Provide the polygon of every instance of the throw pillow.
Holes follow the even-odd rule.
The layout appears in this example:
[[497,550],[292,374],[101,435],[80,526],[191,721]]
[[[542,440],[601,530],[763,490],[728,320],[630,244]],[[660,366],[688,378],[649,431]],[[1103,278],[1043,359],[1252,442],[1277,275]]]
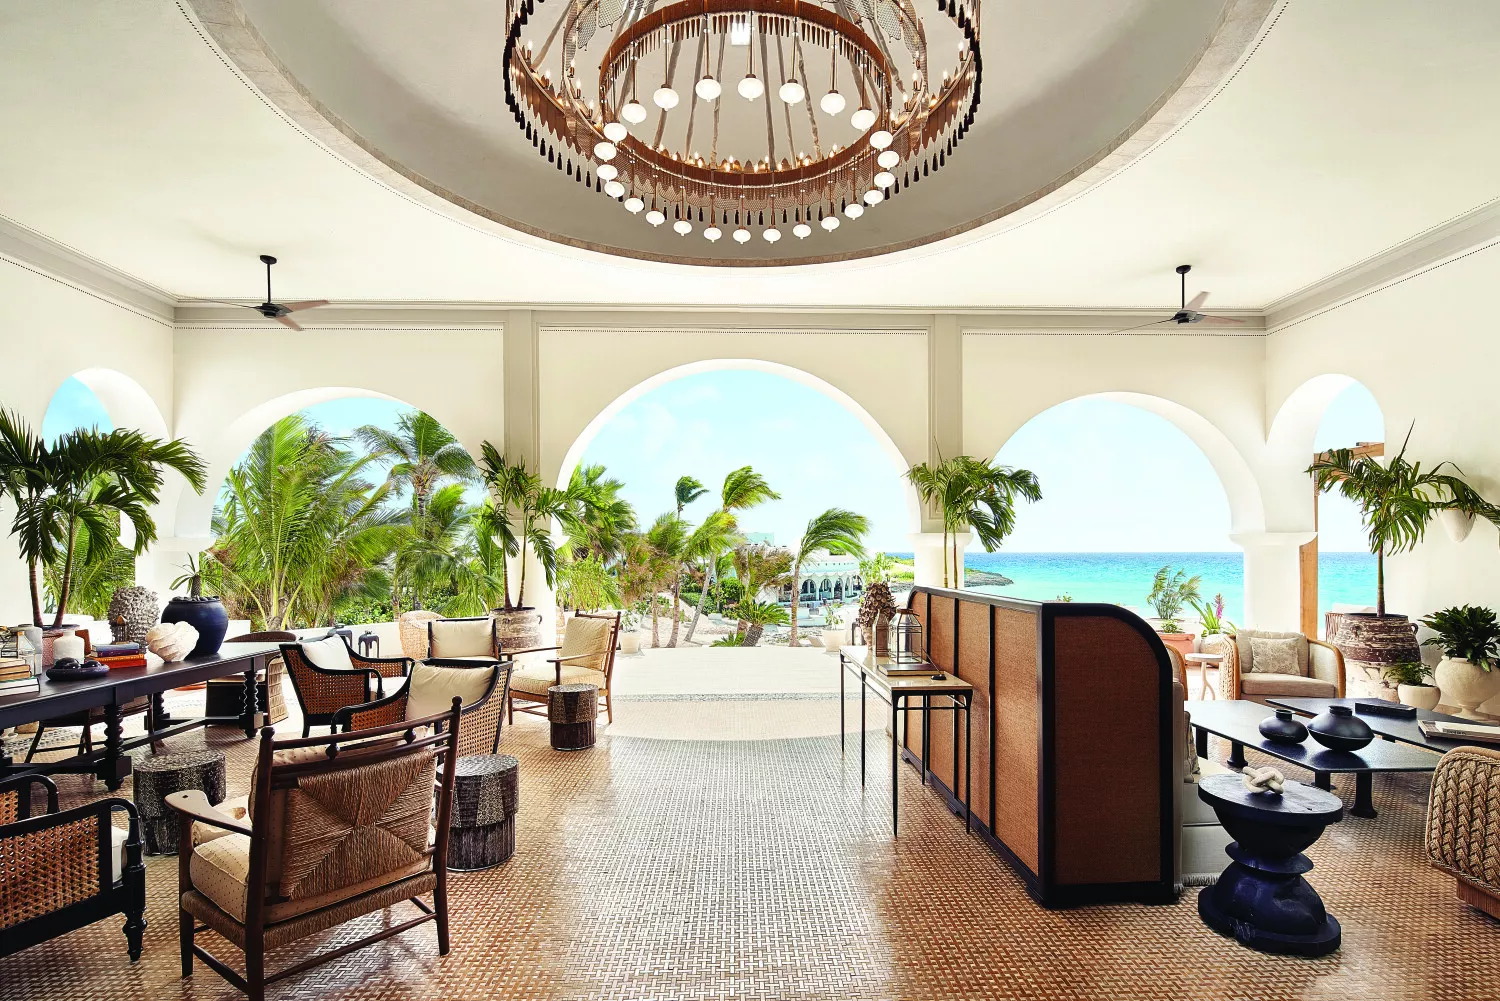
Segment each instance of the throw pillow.
[[418,662],[412,669],[407,688],[409,692],[405,719],[412,720],[450,711],[453,697],[460,697],[462,707],[466,708],[481,698],[488,689],[496,669],[488,665],[471,668],[443,667]]
[[1279,639],[1252,637],[1251,642],[1253,652],[1252,673],[1275,674],[1301,676],[1301,671],[1297,655],[1299,643],[1298,639]]
[[349,655],[349,650],[342,637],[336,635],[302,643],[302,652],[314,666],[329,670],[353,670],[353,665]]

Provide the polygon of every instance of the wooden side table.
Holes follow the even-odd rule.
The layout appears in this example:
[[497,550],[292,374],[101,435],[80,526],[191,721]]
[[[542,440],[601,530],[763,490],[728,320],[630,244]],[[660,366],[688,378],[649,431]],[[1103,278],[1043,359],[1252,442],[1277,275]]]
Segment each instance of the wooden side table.
[[551,748],[559,750],[579,750],[595,746],[595,725],[598,709],[598,687],[591,684],[569,684],[548,687],[548,717],[551,729]]
[[1183,656],[1186,662],[1198,665],[1200,677],[1200,701],[1217,698],[1216,693],[1208,684],[1207,679],[1207,669],[1211,666],[1217,669],[1221,667],[1225,654],[1217,653],[1194,652]]
[[455,764],[455,783],[450,824],[448,869],[468,871],[490,868],[502,864],[515,853],[515,818],[518,808],[518,760],[508,754],[465,756]]

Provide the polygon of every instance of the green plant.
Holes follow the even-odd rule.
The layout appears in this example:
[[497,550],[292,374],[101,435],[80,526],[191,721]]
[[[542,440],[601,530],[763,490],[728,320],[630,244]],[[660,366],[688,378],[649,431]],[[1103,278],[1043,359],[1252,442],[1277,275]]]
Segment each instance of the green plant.
[[[772,489],[764,478],[748,465],[732,471],[726,475],[721,487],[721,505],[719,510],[733,519],[736,513],[766,502],[779,499],[781,495]],[[705,568],[704,590],[708,591],[716,580],[720,579],[720,558],[730,550],[739,545],[741,540],[736,539],[710,558],[704,560]],[[700,602],[687,629],[686,638],[690,643],[701,616],[702,606]]]
[[900,565],[896,559],[884,552],[878,552],[859,562],[861,579],[866,586],[872,583],[889,581]]
[[951,538],[952,583],[959,583],[961,566],[957,538],[966,524],[987,552],[993,552],[1015,528],[1017,498],[1036,503],[1042,498],[1036,475],[1028,470],[994,465],[990,460],[960,455],[934,464],[922,463],[911,466],[906,474],[922,502],[937,510],[943,525],[944,587],[949,586],[949,551]]
[[1421,662],[1406,662],[1389,665],[1382,670],[1382,677],[1393,685],[1422,686],[1429,686],[1432,680],[1431,669]]
[[607,570],[598,556],[590,556],[584,559],[572,561],[561,568],[559,573],[558,601],[564,606],[579,610],[590,611],[618,605],[622,598],[617,578]]
[[800,573],[803,562],[815,552],[826,551],[831,554],[860,557],[864,554],[863,537],[869,530],[869,521],[865,516],[840,508],[831,508],[809,520],[802,537],[794,551],[790,577],[792,595],[789,614],[790,626],[789,645],[796,646],[798,642],[797,617],[800,599]]
[[829,602],[824,609],[825,626],[828,628],[838,628],[841,624],[841,612],[844,605],[840,602]]
[[[84,536],[79,543],[79,556],[73,568],[70,587],[71,603],[76,609],[96,619],[106,618],[110,600],[117,589],[135,584],[135,554],[117,541],[119,515],[107,514],[114,528],[107,538]],[[55,562],[43,566],[43,574],[49,609],[56,609],[62,581],[61,563]],[[104,552],[95,552],[95,546],[103,546]]]
[[489,441],[481,445],[480,469],[494,502],[484,527],[498,538],[506,555],[519,561],[518,583],[515,601],[511,597],[508,567],[502,570],[502,587],[505,610],[524,607],[527,564],[525,553],[529,548],[542,568],[548,588],[555,586],[558,566],[558,553],[551,534],[554,519],[567,533],[575,528],[578,520],[577,503],[566,491],[544,486],[539,475],[529,471],[523,459],[510,463]]
[[751,599],[741,601],[735,608],[735,613],[746,626],[740,646],[756,646],[767,625],[785,625],[789,621],[787,609],[774,602],[765,602]]
[[1160,621],[1159,630],[1164,633],[1180,633],[1180,626],[1177,620],[1185,604],[1198,599],[1201,576],[1188,577],[1185,571],[1167,565],[1160,568],[1154,575],[1152,588],[1147,597],[1147,602],[1155,610]]
[[1306,471],[1314,476],[1317,491],[1335,490],[1359,506],[1372,553],[1377,556],[1377,616],[1386,616],[1384,557],[1412,549],[1423,539],[1427,525],[1439,510],[1454,509],[1472,516],[1482,516],[1500,528],[1500,509],[1488,502],[1461,478],[1441,471],[1447,466],[1459,473],[1463,472],[1451,462],[1440,462],[1429,471],[1405,458],[1412,428],[1398,453],[1384,464],[1372,455],[1356,455],[1352,449],[1339,449],[1321,455]]
[[1496,657],[1500,655],[1500,625],[1493,610],[1477,606],[1466,605],[1452,607],[1435,612],[1421,619],[1421,623],[1434,631],[1436,635],[1425,640],[1423,645],[1440,647],[1449,658],[1467,661],[1487,671],[1492,669]]
[[186,586],[189,590],[189,597],[201,597],[203,576],[200,567],[200,560],[188,553],[185,557],[185,562],[181,569],[185,572],[172,580],[169,585],[174,590]]
[[1211,603],[1195,596],[1187,598],[1187,604],[1198,614],[1205,634],[1220,634],[1233,636],[1238,632],[1235,624],[1224,617],[1224,602],[1222,594],[1216,594]]
[[1065,592],[1058,595],[1055,599],[1057,602],[1070,603],[1074,600],[1070,593]]
[[472,458],[452,434],[434,418],[421,410],[401,414],[395,431],[367,424],[355,430],[355,438],[363,444],[368,454],[375,460],[394,460],[387,474],[388,482],[411,489],[417,516],[425,515],[429,500],[445,481],[477,482],[479,475]]

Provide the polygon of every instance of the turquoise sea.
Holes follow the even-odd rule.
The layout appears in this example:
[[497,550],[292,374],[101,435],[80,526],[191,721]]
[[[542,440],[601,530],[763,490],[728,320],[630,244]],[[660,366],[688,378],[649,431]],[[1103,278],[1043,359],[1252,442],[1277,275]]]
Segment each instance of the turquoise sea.
[[[1208,598],[1222,593],[1229,619],[1243,621],[1243,557],[1239,552],[1017,553],[1003,552],[966,552],[965,568],[1000,573],[1015,582],[1009,586],[976,588],[994,593],[1035,600],[1055,600],[1066,593],[1075,601],[1106,602],[1144,609],[1155,570],[1168,564],[1202,576],[1201,591]],[[1321,615],[1335,603],[1373,604],[1375,599],[1375,557],[1369,553],[1327,552],[1320,554],[1319,595]],[[910,553],[892,553],[910,559]]]

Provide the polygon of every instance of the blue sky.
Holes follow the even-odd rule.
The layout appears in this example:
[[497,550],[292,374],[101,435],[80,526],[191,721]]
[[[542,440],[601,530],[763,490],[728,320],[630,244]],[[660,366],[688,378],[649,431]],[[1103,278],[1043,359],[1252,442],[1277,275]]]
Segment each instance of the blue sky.
[[[691,375],[652,390],[624,408],[588,445],[583,462],[603,464],[626,485],[624,492],[645,524],[672,505],[672,486],[680,475],[693,475],[710,488],[710,494],[687,510],[693,520],[712,510],[724,473],[743,465],[754,465],[783,497],[753,510],[742,519],[745,530],[772,533],[780,543],[795,541],[809,517],[830,506],[848,507],[872,519],[871,547],[895,551],[910,550],[907,507],[898,470],[859,419],[815,389],[766,372],[731,370]],[[1003,447],[998,460],[1037,472],[1045,498],[1022,509],[1017,530],[1004,547],[1011,551],[1230,551],[1228,503],[1207,458],[1166,419],[1118,402],[1084,399],[1057,406],[1029,422]],[[1383,438],[1383,420],[1373,397],[1358,383],[1341,394],[1326,414],[1314,444],[1319,449]],[[392,427],[403,406],[387,400],[350,398],[317,405],[304,412],[327,430],[344,435],[365,422]],[[71,378],[58,390],[42,424],[47,438],[77,426],[111,426],[101,405],[88,388]],[[1322,548],[1331,552],[1366,549],[1356,510],[1340,497],[1324,496],[1321,508]]]

